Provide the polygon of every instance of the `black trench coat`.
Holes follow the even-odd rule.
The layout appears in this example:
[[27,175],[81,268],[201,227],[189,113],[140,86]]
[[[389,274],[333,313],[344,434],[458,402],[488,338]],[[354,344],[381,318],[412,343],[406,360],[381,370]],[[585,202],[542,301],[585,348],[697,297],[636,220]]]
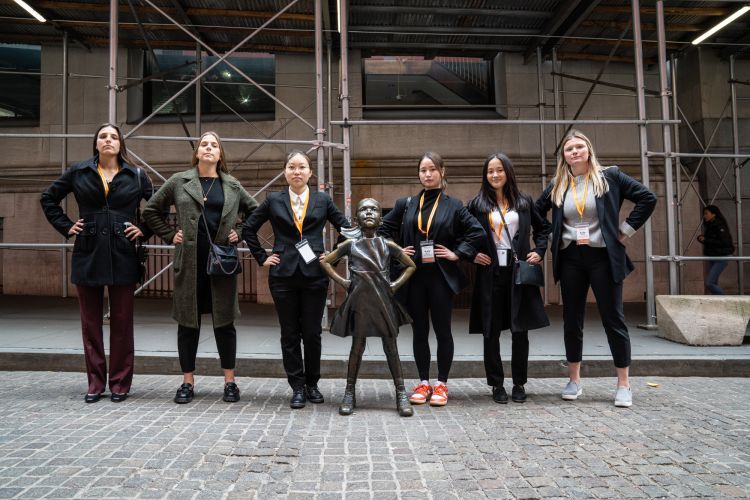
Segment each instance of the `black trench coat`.
[[[476,274],[470,314],[469,332],[487,336],[491,335],[492,311],[492,292],[494,271],[498,264],[492,232],[486,212],[479,212],[473,200],[468,205],[469,212],[480,222],[486,233],[485,244],[481,251],[492,258],[492,264],[488,266],[476,265]],[[511,318],[502,318],[501,330],[509,329],[514,332],[526,331],[545,327],[550,324],[544,309],[544,306],[539,287],[513,284],[511,296]],[[527,208],[519,211],[519,227],[514,237],[513,247],[519,252],[519,259],[525,259],[527,254],[532,251],[530,247],[530,234],[533,227],[535,247],[533,251],[544,257],[551,225],[538,214],[530,197],[522,194],[528,203]]]
[[[79,209],[79,218],[84,219],[84,229],[75,238],[72,259],[71,281],[76,285],[93,286],[113,285],[119,286],[136,284],[140,277],[140,264],[137,258],[134,243],[124,235],[125,222],[135,223],[137,207],[141,199],[148,200],[152,193],[152,185],[144,171],[124,163],[110,184],[109,195],[105,197],[103,182],[97,170],[98,157],[93,157],[70,168],[41,195],[41,205],[47,219],[57,231],[68,239],[68,231],[75,224],[59,204],[69,193],[73,193]],[[153,234],[144,221],[137,225],[144,234],[143,240],[147,239]]]

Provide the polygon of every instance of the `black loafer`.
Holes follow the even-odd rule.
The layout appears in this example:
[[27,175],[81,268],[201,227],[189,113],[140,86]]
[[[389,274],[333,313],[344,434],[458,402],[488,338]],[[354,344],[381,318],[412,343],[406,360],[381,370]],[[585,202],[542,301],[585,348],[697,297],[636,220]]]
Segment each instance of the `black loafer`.
[[223,401],[232,403],[240,401],[240,391],[238,387],[235,382],[226,382],[224,388]]
[[306,404],[306,400],[305,391],[302,387],[298,389],[293,389],[293,393],[292,397],[290,401],[290,407],[293,409],[299,409],[304,408]]
[[125,401],[128,397],[128,393],[115,393],[113,392],[110,397],[111,402],[118,403]]
[[306,386],[306,399],[312,403],[319,404],[324,402],[324,398],[322,394],[319,390],[316,384],[311,386]]
[[93,403],[98,402],[101,398],[102,394],[100,393],[98,394],[86,394],[84,400],[87,403]]
[[527,397],[524,387],[518,385],[514,385],[512,389],[511,398],[514,402],[522,403],[526,401]]
[[180,404],[186,404],[191,402],[194,396],[193,385],[188,383],[183,383],[177,391],[174,400],[175,403]]
[[508,396],[506,391],[503,386],[498,386],[493,388],[493,392],[492,397],[494,402],[501,404],[508,404]]

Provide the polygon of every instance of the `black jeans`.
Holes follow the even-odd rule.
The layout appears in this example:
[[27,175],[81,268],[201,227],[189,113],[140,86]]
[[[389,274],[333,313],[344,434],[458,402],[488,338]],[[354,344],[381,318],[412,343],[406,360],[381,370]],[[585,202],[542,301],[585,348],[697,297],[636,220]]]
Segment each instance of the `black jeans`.
[[453,302],[455,295],[443,277],[439,269],[433,264],[427,264],[418,268],[409,284],[407,304],[408,311],[413,320],[413,351],[420,379],[429,380],[430,357],[429,335],[430,319],[437,339],[437,353],[438,381],[447,382],[454,354],[454,344],[451,329],[451,321]]
[[[201,319],[199,315],[198,319],[199,323],[199,328],[192,328],[182,325],[178,325],[178,351],[181,368],[184,373],[191,373],[195,371],[195,363],[200,335],[200,327]],[[229,324],[221,327],[214,327],[214,334],[222,368],[225,369],[234,369],[236,361],[236,330],[233,324]]]
[[[511,319],[512,267],[496,268],[493,280],[492,299],[492,322],[490,335],[484,337],[484,363],[488,386],[502,386],[504,382],[504,372],[500,350],[500,337],[503,326],[508,327],[511,323]],[[511,363],[513,385],[524,385],[527,381],[529,348],[528,331],[511,332],[512,340],[512,352]]]
[[615,283],[612,277],[611,268],[606,248],[593,248],[586,245],[577,245],[573,243],[560,252],[559,275],[563,302],[564,336],[567,361],[578,362],[582,360],[584,320],[587,294],[590,286],[594,294],[616,368],[622,368],[631,366],[631,345],[627,327],[624,320],[622,293],[623,283]]
[[[328,277],[308,278],[298,272],[290,277],[269,277],[269,285],[281,326],[281,346],[283,362],[290,386],[294,389],[316,385],[320,378],[320,371],[322,319],[325,306],[328,286]],[[304,358],[302,347],[304,342]]]

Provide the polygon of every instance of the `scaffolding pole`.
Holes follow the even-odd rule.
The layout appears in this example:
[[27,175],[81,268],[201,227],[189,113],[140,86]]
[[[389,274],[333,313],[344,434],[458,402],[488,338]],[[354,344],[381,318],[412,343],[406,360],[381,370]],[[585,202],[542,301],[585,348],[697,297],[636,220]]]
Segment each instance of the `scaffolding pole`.
[[[643,57],[641,31],[640,6],[639,0],[631,0],[632,9],[633,33],[637,95],[638,118],[644,122],[639,127],[640,151],[641,161],[642,183],[650,189],[649,161],[646,153],[648,149],[648,141],[646,121],[645,86],[643,67]],[[652,248],[652,231],[650,217],[643,226],[645,234],[644,241],[646,288],[646,300],[647,314],[646,323],[638,326],[645,329],[656,329],[656,323],[653,268],[653,263],[650,257],[653,253]]]
[[344,213],[346,217],[351,218],[352,212],[351,206],[352,202],[351,195],[351,152],[349,118],[348,46],[348,0],[339,0],[340,16],[341,57],[340,76],[341,87],[340,90],[340,97],[342,108],[342,122],[338,123],[332,122],[343,126],[342,135],[342,141],[344,145],[343,156],[343,174],[345,209]]
[[[69,46],[68,32],[64,30],[63,35],[62,74],[62,100],[61,104],[62,112],[61,120],[62,124],[62,132],[67,135],[68,129],[68,76],[67,78],[68,68]],[[62,298],[68,298],[68,282],[67,247],[61,248],[62,274]],[[61,145],[61,175],[65,173],[67,166],[68,149],[67,138],[63,138]],[[68,206],[66,197],[62,202],[62,209],[66,214]],[[63,243],[68,239],[63,237]]]
[[[683,233],[684,227],[682,209],[682,166],[680,158],[678,156],[675,160],[675,198],[676,220],[677,244],[677,250],[680,254],[684,252],[684,246]],[[671,99],[672,109],[672,117],[677,118],[679,113],[677,99],[677,60],[673,54],[670,58],[671,87],[672,91]],[[678,262],[678,293],[682,294],[684,281],[684,266]],[[680,147],[679,129],[679,125],[675,124],[672,128],[673,132],[673,138],[674,150],[679,151]]]
[[[658,67],[659,73],[661,114],[663,119],[669,119],[670,115],[669,106],[669,90],[667,80],[666,62],[667,60],[663,0],[658,0],[656,4],[656,14],[658,49]],[[672,158],[667,155],[664,159],[665,206],[666,214],[668,255],[673,255],[677,254],[675,243],[675,226],[674,205],[675,201],[673,183]],[[677,263],[670,261],[668,265],[668,288],[670,296],[678,293],[677,274]],[[663,124],[662,127],[664,152],[668,153],[672,151],[670,124]]]
[[[536,47],[538,89],[538,113],[540,121],[545,119],[545,109],[544,78],[542,70],[542,55],[541,46]],[[547,171],[546,162],[546,156],[545,133],[544,125],[540,124],[539,127],[540,152],[541,170],[541,189],[544,190],[546,186]],[[548,286],[545,285],[543,289],[543,300],[546,305],[549,301],[549,293]],[[543,259],[543,264],[545,276],[549,277],[547,259]]]
[[[730,83],[732,118],[732,130],[734,162],[735,188],[736,228],[737,241],[737,255],[742,257],[743,253],[742,216],[741,175],[741,166],[738,158],[739,152],[739,135],[737,107],[735,64],[735,56],[731,55],[729,60],[730,72]],[[744,267],[742,261],[738,261],[738,290],[740,295],[744,295]]]
[[108,123],[115,124],[116,122],[117,75],[118,28],[119,3],[118,0],[110,0],[110,28],[109,51],[109,73],[108,96]]

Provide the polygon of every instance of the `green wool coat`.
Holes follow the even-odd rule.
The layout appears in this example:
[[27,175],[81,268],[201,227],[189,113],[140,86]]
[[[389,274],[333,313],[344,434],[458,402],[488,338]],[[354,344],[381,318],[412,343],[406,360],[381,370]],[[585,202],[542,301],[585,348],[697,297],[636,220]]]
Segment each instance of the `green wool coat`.
[[[173,318],[181,325],[197,329],[199,319],[196,288],[198,224],[201,220],[201,210],[203,206],[203,194],[197,168],[191,168],[186,171],[175,174],[152,196],[142,214],[149,227],[168,244],[171,244],[177,231],[166,223],[163,216],[174,204],[177,215],[177,227],[183,231],[183,243],[175,246],[173,265],[174,277]],[[242,221],[258,206],[256,200],[246,192],[238,180],[228,174],[219,172],[225,198],[220,222],[215,240],[215,244],[228,245],[229,231],[233,229],[241,236]],[[233,322],[240,315],[237,291],[237,276],[211,276],[213,323],[215,327],[225,326]]]

